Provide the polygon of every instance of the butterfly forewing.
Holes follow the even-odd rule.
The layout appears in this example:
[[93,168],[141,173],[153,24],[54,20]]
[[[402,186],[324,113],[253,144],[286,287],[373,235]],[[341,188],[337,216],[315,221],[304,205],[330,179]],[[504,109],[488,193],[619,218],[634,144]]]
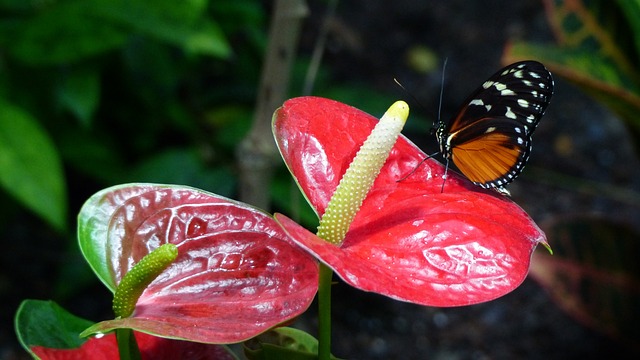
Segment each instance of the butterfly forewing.
[[534,61],[525,61],[512,64],[502,69],[493,75],[469,96],[462,105],[455,118],[445,125],[445,133],[451,133],[455,132],[481,119],[503,117],[520,122],[524,125],[529,125],[529,131],[533,130],[544,112],[548,104],[553,91],[553,81],[550,73],[542,64]]
[[548,104],[553,91],[553,81],[550,73],[540,63],[533,61],[524,61],[507,66],[499,71],[482,84],[464,103],[457,115],[448,124],[440,124],[437,135],[443,155],[452,161],[461,172],[474,183],[483,187],[500,187],[514,179],[521,171],[528,158],[531,148],[531,135],[543,114]]

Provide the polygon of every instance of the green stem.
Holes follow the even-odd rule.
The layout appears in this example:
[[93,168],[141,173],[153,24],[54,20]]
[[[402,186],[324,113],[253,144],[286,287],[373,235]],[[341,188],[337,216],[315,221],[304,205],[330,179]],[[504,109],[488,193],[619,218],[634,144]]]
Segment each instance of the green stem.
[[141,354],[132,329],[124,328],[115,329],[118,346],[120,360],[141,360]]
[[318,360],[330,360],[331,344],[331,291],[333,271],[329,267],[320,262],[319,288],[318,291],[318,299],[319,313],[318,317],[319,321],[318,338]]

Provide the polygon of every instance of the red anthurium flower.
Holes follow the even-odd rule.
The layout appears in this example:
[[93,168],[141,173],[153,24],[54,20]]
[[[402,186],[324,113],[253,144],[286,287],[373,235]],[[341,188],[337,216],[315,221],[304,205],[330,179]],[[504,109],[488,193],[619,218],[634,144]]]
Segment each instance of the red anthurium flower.
[[[135,333],[136,340],[140,348],[142,359],[165,360],[183,359],[206,360],[231,360],[236,359],[225,346],[219,345],[205,344],[160,338],[142,333]],[[59,349],[47,348],[39,346],[32,347],[31,351],[43,360],[72,360],[76,359],[81,360],[89,359],[96,360],[116,360],[120,359],[115,334],[111,333],[99,338],[92,338],[85,342],[80,348],[74,349]]]
[[143,257],[163,244],[170,243],[177,245],[178,253],[176,260],[147,287],[137,301],[133,316],[101,322],[88,329],[85,333],[105,332],[117,328],[130,328],[164,337],[208,343],[233,343],[245,340],[299,315],[307,309],[314,297],[318,286],[318,268],[316,260],[297,247],[291,245],[288,236],[271,216],[255,208],[199,190],[182,186],[143,184],[130,184],[109,188],[94,195],[84,205],[79,216],[79,238],[82,252],[100,279],[113,291],[124,275]]
[[[327,264],[346,282],[365,291],[371,291],[414,303],[437,306],[459,306],[491,300],[512,290],[522,282],[528,271],[531,254],[538,243],[546,243],[545,235],[521,208],[504,196],[492,191],[485,191],[450,170],[445,187],[441,193],[444,167],[434,159],[418,165],[427,156],[405,137],[400,137],[361,207],[340,247],[325,242],[282,215],[276,216],[298,244]],[[322,215],[341,178],[361,145],[378,120],[359,110],[332,100],[312,97],[290,99],[275,113],[273,128],[279,149],[292,174],[317,213]],[[415,172],[402,181],[398,181],[417,168]]]

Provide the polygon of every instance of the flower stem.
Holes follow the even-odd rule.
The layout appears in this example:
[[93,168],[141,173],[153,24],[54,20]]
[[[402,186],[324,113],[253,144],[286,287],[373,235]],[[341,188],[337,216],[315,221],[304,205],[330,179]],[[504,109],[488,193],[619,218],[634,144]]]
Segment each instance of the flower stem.
[[132,329],[124,328],[120,328],[115,330],[119,353],[121,360],[141,360],[141,354]]
[[318,336],[319,345],[318,352],[318,360],[330,360],[331,342],[331,291],[333,271],[329,267],[320,262],[319,288],[318,291],[318,300],[319,314],[318,319],[319,323]]

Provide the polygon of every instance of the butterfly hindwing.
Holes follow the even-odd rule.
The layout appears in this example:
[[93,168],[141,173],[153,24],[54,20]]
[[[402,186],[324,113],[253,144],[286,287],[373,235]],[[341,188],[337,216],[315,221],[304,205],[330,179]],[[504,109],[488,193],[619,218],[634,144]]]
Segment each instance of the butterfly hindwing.
[[471,125],[464,132],[458,132],[459,136],[454,137],[455,143],[452,142],[451,157],[458,168],[469,180],[484,187],[497,187],[502,186],[511,181],[518,175],[528,158],[531,147],[531,139],[530,134],[525,134],[524,126],[514,126],[513,121],[507,121],[503,118],[486,118]]
[[442,153],[447,159],[451,159],[456,166],[469,180],[485,188],[500,187],[513,180],[521,171],[528,158],[531,148],[531,135],[545,111],[553,91],[553,80],[550,74],[542,64],[534,61],[524,61],[509,65],[492,76],[467,98],[457,115],[446,124],[440,124],[436,132]]

